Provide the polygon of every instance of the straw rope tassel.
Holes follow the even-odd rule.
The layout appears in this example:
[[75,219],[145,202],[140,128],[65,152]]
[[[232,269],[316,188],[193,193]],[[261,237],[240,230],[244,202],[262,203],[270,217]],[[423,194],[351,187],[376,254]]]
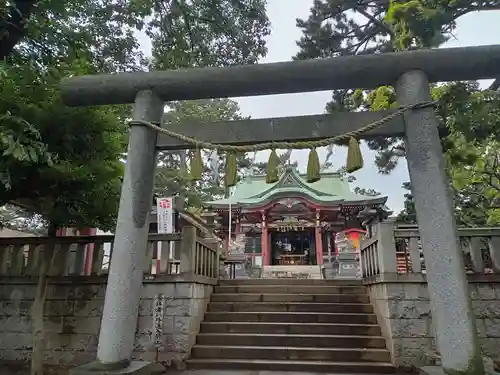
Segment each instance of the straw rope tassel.
[[277,182],[279,180],[278,173],[278,168],[280,161],[278,157],[275,149],[272,149],[269,158],[267,166],[266,183],[270,184],[273,183]]
[[320,180],[321,176],[320,175],[320,164],[318,154],[316,150],[316,148],[312,148],[309,154],[307,168],[307,182],[312,183]]
[[231,187],[236,185],[237,179],[237,163],[236,154],[233,152],[228,152],[227,157],[226,155],[225,174],[225,183],[226,187]]
[[360,149],[360,145],[357,139],[352,136],[349,141],[348,149],[346,166],[346,170],[348,173],[352,173],[363,168],[364,164],[363,157]]
[[197,181],[201,180],[204,167],[202,158],[201,151],[198,147],[191,157],[190,167],[191,171],[191,178],[193,181]]
[[[291,142],[285,141],[272,141],[249,145],[238,145],[218,144],[198,139],[172,131],[166,128],[162,128],[160,124],[142,120],[134,120],[130,121],[130,125],[135,125],[146,126],[155,131],[161,134],[165,134],[178,140],[198,148],[228,152],[225,169],[226,173],[225,178],[226,186],[230,187],[235,185],[237,181],[237,158],[235,153],[256,152],[271,149],[311,149],[308,162],[307,171],[307,178],[308,182],[314,182],[320,180],[320,165],[316,147],[324,147],[349,139],[348,155],[346,165],[347,172],[351,173],[362,168],[364,163],[359,144],[357,139],[364,134],[380,127],[408,111],[415,109],[434,107],[438,104],[438,100],[414,104],[409,106],[400,107],[395,111],[380,119],[371,123],[365,125],[358,129],[334,136],[316,140]],[[196,163],[193,159],[193,165],[196,172],[198,162],[203,160],[201,158],[201,153],[195,152]],[[273,180],[273,168],[270,168],[269,179]]]

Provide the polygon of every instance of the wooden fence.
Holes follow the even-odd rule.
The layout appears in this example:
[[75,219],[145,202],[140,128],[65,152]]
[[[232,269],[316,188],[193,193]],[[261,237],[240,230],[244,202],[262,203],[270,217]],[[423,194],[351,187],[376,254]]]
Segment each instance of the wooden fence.
[[[49,241],[53,241],[54,256],[55,260],[49,272],[49,276],[95,276],[107,274],[113,253],[114,241],[114,235],[99,235],[95,236],[79,236],[57,237],[53,239],[46,237],[30,237],[0,238],[0,277],[38,276],[40,263],[46,249],[52,248]],[[145,276],[150,278],[163,275],[182,274],[191,274],[200,276],[210,279],[219,279],[219,253],[217,243],[213,241],[196,236],[196,228],[191,226],[185,226],[181,233],[167,234],[149,234],[145,254],[143,267]],[[168,251],[172,242],[180,249],[180,259],[168,259]],[[157,251],[160,246],[163,250],[161,260],[155,261]]]
[[[392,222],[385,222],[374,225],[370,230],[370,237],[363,240],[361,244],[361,264],[363,278],[375,278],[384,274],[426,274],[425,259],[420,243],[420,235],[417,225],[398,225]],[[458,228],[459,241],[464,258],[465,270],[468,274],[500,274],[500,227],[491,227],[487,228]]]

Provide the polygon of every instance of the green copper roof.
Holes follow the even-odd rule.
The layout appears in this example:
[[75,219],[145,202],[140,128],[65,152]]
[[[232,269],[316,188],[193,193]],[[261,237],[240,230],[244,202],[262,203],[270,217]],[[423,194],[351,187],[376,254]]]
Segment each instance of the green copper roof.
[[323,173],[319,181],[312,183],[305,182],[305,176],[301,175],[294,169],[290,168],[285,171],[278,182],[271,184],[267,184],[265,175],[251,176],[247,176],[235,186],[233,195],[229,198],[213,201],[205,202],[205,206],[223,207],[228,205],[245,206],[259,205],[270,201],[275,198],[297,195],[305,196],[313,201],[323,204],[346,203],[350,202],[359,204],[372,203],[385,203],[387,197],[371,197],[352,193],[347,180],[343,178],[337,173]]

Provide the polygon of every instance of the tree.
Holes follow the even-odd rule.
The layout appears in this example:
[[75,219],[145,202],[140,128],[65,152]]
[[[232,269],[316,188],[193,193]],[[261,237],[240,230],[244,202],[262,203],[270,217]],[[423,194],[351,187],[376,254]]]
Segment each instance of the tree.
[[466,163],[449,163],[449,168],[455,200],[455,209],[458,224],[466,226],[473,226],[496,225],[500,224],[500,161],[499,142],[490,138],[482,142],[467,142],[461,137],[455,141],[455,146],[452,151],[447,153],[448,159],[460,152],[470,160]]
[[[430,0],[397,1],[381,0],[365,1],[315,0],[308,20],[297,20],[297,26],[302,29],[303,35],[297,44],[301,48],[295,59],[303,59],[352,55],[413,49],[438,47],[450,38],[456,26],[456,19],[463,15],[474,11],[500,9],[500,0],[483,1],[449,0],[444,1]],[[391,171],[397,164],[398,157],[404,156],[399,146],[400,139],[383,139],[367,143],[369,147],[378,152],[382,171]],[[327,111],[377,110],[384,108],[363,107],[359,101],[359,94],[351,90],[338,90],[333,93],[333,101],[327,104]],[[383,93],[388,89],[383,87],[372,93],[372,97],[378,95],[379,90]]]
[[[0,145],[4,156],[0,161],[0,203],[16,202],[41,215],[49,224],[48,235],[53,237],[58,226],[97,226],[103,229],[111,229],[115,220],[123,165],[120,160],[124,152],[125,120],[131,111],[128,106],[76,109],[67,108],[60,102],[57,84],[60,78],[69,75],[144,70],[154,67],[174,68],[207,65],[224,65],[255,62],[266,52],[264,38],[269,32],[269,21],[265,16],[265,0],[210,0],[132,1],[128,2],[116,1],[78,0],[70,2],[48,0],[43,2],[27,1],[8,1],[0,5],[1,54],[6,59],[0,70],[2,85],[0,91]],[[40,276],[36,299],[33,308],[34,340],[32,360],[32,374],[42,374],[43,336],[43,309],[47,287],[47,271],[57,255],[52,241],[40,266]],[[136,32],[144,31],[151,37],[155,59],[147,62],[140,50]],[[20,11],[23,5],[28,11]]]
[[[155,192],[164,196],[179,195],[185,197],[188,206],[199,207],[203,201],[207,201],[224,196],[225,190],[223,186],[224,160],[224,153],[216,155],[209,150],[203,150],[203,154],[205,170],[200,181],[192,181],[189,172],[189,160],[193,153],[193,151],[159,152]],[[211,99],[203,100],[169,103],[170,110],[165,114],[163,121],[170,122],[209,122],[239,120],[243,118],[239,112],[239,107],[236,102],[228,99]],[[239,171],[249,167],[249,161],[246,155],[241,155],[238,161]],[[215,163],[210,161],[211,157],[217,158]]]
[[203,67],[216,66],[225,66],[239,64],[256,63],[258,59],[266,54],[265,38],[270,34],[270,24],[266,14],[266,0],[175,0],[159,2],[150,0],[151,11],[149,15],[153,18],[146,27],[146,32],[153,42],[153,62],[155,67],[162,69],[199,66]]
[[57,87],[58,81],[63,71],[52,69],[46,72],[35,69],[31,66],[13,65],[4,70],[4,82],[9,83],[0,87],[0,112],[5,113],[0,124],[0,134],[3,156],[0,160],[1,183],[0,188],[0,200],[2,204],[13,202],[29,209],[39,221],[47,223],[49,240],[39,266],[40,274],[36,297],[32,310],[33,333],[32,374],[43,374],[42,364],[44,345],[43,311],[47,290],[47,274],[58,256],[54,240],[57,228],[68,226],[77,227],[92,226],[108,229],[114,226],[118,205],[123,165],[120,158],[125,149],[125,137],[127,129],[119,110],[114,108],[92,108],[76,109],[65,107],[61,102]]
[[416,212],[412,194],[411,193],[411,186],[409,182],[403,183],[403,188],[408,191],[404,196],[405,199],[404,204],[404,209],[399,213],[397,217],[397,221],[409,224],[417,224]]
[[97,71],[118,71],[143,69],[149,64],[140,49],[137,33],[144,32],[152,39],[154,62],[162,61],[163,68],[226,65],[255,62],[266,53],[265,38],[270,32],[268,19],[265,12],[266,0],[176,0],[158,1],[154,0],[122,2],[118,0],[103,1],[93,0],[78,0],[64,3],[56,0],[38,1],[14,1],[6,1],[0,7],[1,57],[31,56],[37,58],[37,64],[44,65],[49,61],[66,56],[71,59],[82,58],[92,61]]
[[[297,25],[303,29],[303,35],[298,44],[301,49],[296,58],[300,59],[349,55],[438,47],[452,35],[459,17],[472,11],[500,9],[500,1],[449,1],[425,0],[403,1],[354,1],[316,0],[311,10],[311,14],[307,20],[298,20]],[[433,88],[433,96],[441,101],[437,112],[441,124],[446,126],[448,133],[443,136],[443,145],[447,154],[448,168],[454,180],[456,202],[463,205],[472,201],[472,193],[482,195],[487,191],[485,200],[498,200],[498,192],[486,186],[489,182],[484,179],[477,180],[475,186],[481,193],[464,190],[464,175],[457,172],[464,168],[481,168],[474,159],[456,158],[459,153],[452,150],[476,149],[475,157],[484,157],[484,152],[495,146],[491,142],[498,141],[498,111],[500,99],[495,91],[498,87],[498,81],[485,91],[481,91],[476,83],[455,83]],[[332,100],[327,106],[327,111],[381,110],[396,105],[393,87],[381,87],[371,92],[356,90],[338,90],[333,93]],[[405,154],[404,142],[399,137],[377,139],[368,142],[369,149],[377,151],[376,164],[381,173],[390,173]],[[414,220],[412,196],[407,194],[406,207],[402,214],[405,220]],[[489,216],[497,216],[490,203],[489,209],[478,222],[491,223]],[[465,220],[464,212],[469,212],[474,206],[469,204],[456,211]]]
[[27,24],[33,8],[37,2],[37,0],[24,0],[22,1],[6,1],[0,4],[0,60],[2,60],[8,56],[13,50],[16,45],[26,34]]
[[24,208],[9,204],[0,208],[0,228],[6,228],[18,231],[42,236],[46,234],[46,224],[41,215],[32,213]]

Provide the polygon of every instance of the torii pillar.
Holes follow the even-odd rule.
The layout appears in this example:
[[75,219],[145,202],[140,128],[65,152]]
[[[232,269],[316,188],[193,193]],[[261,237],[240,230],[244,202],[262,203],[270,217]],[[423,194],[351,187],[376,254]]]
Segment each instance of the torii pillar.
[[[143,276],[143,265],[146,252],[153,187],[156,164],[156,154],[157,132],[147,127],[133,125],[130,132],[126,166],[122,187],[113,254],[111,259],[100,331],[96,361],[71,370],[70,375],[107,374],[122,374],[149,375],[155,365],[149,362],[131,360],[133,352]],[[139,91],[136,96],[132,119],[159,122],[163,116],[164,104],[152,91]]]
[[[420,235],[426,265],[428,286],[433,321],[435,325],[438,348],[441,355],[443,369],[448,373],[484,374],[484,369],[480,349],[476,333],[476,322],[470,299],[463,257],[458,240],[449,182],[445,169],[445,161],[438,131],[437,121],[434,108],[428,107],[409,111],[404,114],[406,139],[405,138],[406,154]],[[396,83],[397,100],[400,105],[411,105],[420,103],[431,102],[428,77],[422,70],[413,70],[403,74]]]

